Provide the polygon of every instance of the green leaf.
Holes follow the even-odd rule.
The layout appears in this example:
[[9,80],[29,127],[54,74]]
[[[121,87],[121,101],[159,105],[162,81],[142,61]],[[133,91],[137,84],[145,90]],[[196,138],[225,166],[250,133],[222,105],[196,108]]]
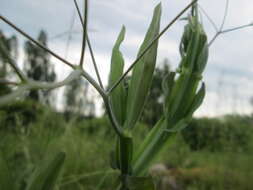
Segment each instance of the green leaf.
[[164,79],[162,85],[163,90],[165,95],[164,106],[164,110],[165,114],[168,114],[168,110],[165,108],[169,106],[171,99],[172,96],[171,95],[172,90],[174,85],[174,81],[176,73],[174,72],[170,72]]
[[[124,59],[122,54],[120,50],[119,51],[120,46],[124,39],[125,35],[125,27],[123,26],[116,42],[113,48],[111,61],[111,65],[109,79],[109,88],[123,75],[124,65]],[[126,100],[127,96],[126,91],[122,82],[111,92],[110,97],[110,103],[112,107],[113,112],[119,124],[123,125],[125,118],[126,104]]]
[[193,101],[191,106],[188,111],[188,115],[187,113],[188,117],[193,114],[195,110],[197,110],[202,103],[204,99],[205,95],[205,85],[206,84],[202,83],[201,87],[197,93]]
[[135,151],[133,163],[133,173],[131,173],[135,176],[140,176],[145,175],[145,173],[149,167],[151,162],[157,157],[159,153],[167,142],[170,134],[165,132],[164,130],[166,129],[167,124],[164,117],[162,117],[152,129],[144,139],[140,146],[138,147],[137,151]]
[[209,54],[209,49],[208,44],[207,37],[205,33],[204,33],[202,34],[201,35],[201,42],[203,43],[201,43],[199,51],[200,53],[198,57],[197,63],[196,66],[196,72],[200,75],[201,75],[207,63]]
[[188,118],[183,118],[185,119],[180,120],[174,127],[169,129],[165,129],[166,132],[178,132],[182,130],[187,127],[188,124],[190,119]]
[[[127,117],[126,121],[124,125],[129,128],[131,128],[135,125],[138,120],[140,116],[151,85],[154,70],[156,62],[157,53],[158,41],[156,41],[149,50],[137,63],[134,67],[130,83],[128,96],[127,101]],[[160,28],[161,8],[161,4],[156,6],[154,11],[153,18],[146,35],[144,41],[141,46],[138,55],[139,56],[144,50],[154,39],[159,33]]]
[[130,176],[128,177],[127,178],[127,185],[129,189],[130,190],[155,190],[155,186],[151,177],[136,177]]
[[15,188],[15,184],[14,182],[16,181],[12,178],[12,174],[8,166],[8,162],[7,162],[2,154],[0,156],[0,189],[3,190],[14,190]]
[[192,103],[190,108],[189,109],[186,116],[177,123],[173,128],[169,129],[165,129],[166,132],[178,132],[182,130],[187,127],[188,124],[191,119],[193,114],[198,108],[202,103],[204,99],[205,95],[205,86],[203,82],[202,85],[200,89],[195,96]]
[[60,173],[62,167],[65,160],[65,153],[61,152],[55,156],[53,160],[44,162],[41,166],[36,169],[31,178],[26,189],[27,190],[53,190],[55,186],[57,179]]

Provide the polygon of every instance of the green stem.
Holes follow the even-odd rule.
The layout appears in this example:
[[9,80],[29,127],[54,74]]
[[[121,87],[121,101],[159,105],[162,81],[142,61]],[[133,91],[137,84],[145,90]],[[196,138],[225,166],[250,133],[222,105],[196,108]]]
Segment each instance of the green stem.
[[103,98],[103,99],[107,113],[108,113],[109,120],[110,120],[113,127],[117,135],[122,138],[125,137],[124,133],[117,120],[112,110],[111,106],[109,102],[108,96],[106,93],[104,97]]

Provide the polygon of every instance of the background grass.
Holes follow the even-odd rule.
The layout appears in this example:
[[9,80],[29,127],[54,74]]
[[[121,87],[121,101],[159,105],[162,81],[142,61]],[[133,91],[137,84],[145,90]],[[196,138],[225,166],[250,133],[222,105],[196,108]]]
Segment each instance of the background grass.
[[[63,151],[67,153],[67,157],[61,179],[58,182],[58,189],[63,190],[70,190],[74,189],[87,190],[101,189],[108,190],[112,188],[118,172],[109,167],[110,159],[110,152],[114,149],[115,135],[111,132],[108,119],[103,117],[99,118],[82,119],[73,117],[67,121],[63,114],[57,113],[44,106],[39,105],[31,102],[19,102],[1,109],[0,113],[0,154],[7,160],[15,178],[20,181],[20,186],[25,185],[31,171],[33,170],[35,165],[40,163],[44,159],[49,159],[59,151]],[[207,118],[194,119],[188,127],[173,138],[168,146],[160,155],[154,164],[159,163],[163,163],[167,168],[167,172],[164,173],[162,177],[169,178],[173,177],[175,183],[183,189],[251,189],[253,186],[253,149],[253,118],[249,116],[223,116],[225,117],[211,119]],[[134,133],[134,139],[137,145],[142,141],[148,130],[148,126],[144,124],[139,124]],[[20,110],[15,108],[21,105],[24,107]],[[34,109],[38,110],[35,115]]]

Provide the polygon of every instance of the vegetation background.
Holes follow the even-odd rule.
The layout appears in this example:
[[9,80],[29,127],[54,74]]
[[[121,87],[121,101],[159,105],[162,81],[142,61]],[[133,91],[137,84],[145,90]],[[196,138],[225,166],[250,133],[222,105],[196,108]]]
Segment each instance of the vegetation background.
[[[115,136],[110,129],[107,116],[102,115],[97,117],[95,107],[96,97],[91,93],[89,84],[82,80],[76,80],[66,87],[63,94],[64,105],[61,111],[56,110],[54,102],[58,98],[50,91],[32,91],[26,94],[26,98],[5,106],[0,107],[0,155],[5,157],[17,180],[23,179],[23,175],[29,175],[33,168],[44,159],[50,159],[56,152],[63,151],[67,153],[67,158],[60,180],[57,185],[57,189],[66,190],[78,189],[83,190],[91,190],[100,189],[109,190],[117,173],[108,166],[111,149],[111,145],[115,142]],[[150,172],[157,180],[162,189],[214,189],[249,190],[253,188],[253,161],[253,114],[231,114],[223,115],[213,118],[203,117],[194,119],[186,129],[178,133],[156,161]],[[150,128],[157,120],[161,114],[162,110],[161,100],[163,96],[161,84],[164,76],[170,69],[169,62],[165,59],[155,71],[150,94],[141,119],[135,132],[137,145],[145,136]],[[26,67],[24,69],[29,77],[41,81],[54,81],[56,77],[55,69],[50,62],[50,57],[46,52],[26,42],[24,47]],[[12,56],[17,57],[19,48],[17,37],[7,35],[0,30],[1,39]],[[13,74],[6,61],[0,51],[0,78],[12,78]],[[41,31],[38,36],[38,40],[46,46],[48,42],[46,31]],[[10,93],[13,89],[8,86],[0,84],[0,95]],[[20,181],[20,186],[24,185],[27,181]]]

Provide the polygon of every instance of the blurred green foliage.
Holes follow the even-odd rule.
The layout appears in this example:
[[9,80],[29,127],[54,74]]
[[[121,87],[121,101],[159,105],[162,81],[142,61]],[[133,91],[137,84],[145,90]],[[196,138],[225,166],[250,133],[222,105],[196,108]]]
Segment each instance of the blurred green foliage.
[[[109,163],[109,155],[112,150],[112,145],[115,141],[115,134],[110,132],[109,123],[108,119],[104,117],[100,118],[71,120],[65,120],[64,114],[57,113],[45,106],[35,104],[30,101],[20,101],[1,109],[0,114],[0,156],[5,156],[14,174],[14,178],[18,181],[21,186],[26,186],[27,181],[36,164],[40,163],[44,159],[49,160],[58,152],[63,151],[67,155],[63,170],[62,176],[57,185],[58,189],[63,190],[70,190],[74,189],[87,190],[93,190],[98,187],[102,190],[109,190],[115,185],[113,183],[118,175],[117,171],[115,171],[108,167]],[[253,144],[253,121],[252,117],[244,116],[226,116],[224,117],[211,119],[207,118],[194,119],[189,126],[172,139],[169,147],[164,150],[156,162],[159,163],[164,163],[175,172],[171,174],[175,177],[176,181],[185,189],[250,189],[253,185],[252,179],[253,164],[252,166]],[[143,140],[149,130],[147,125],[143,124],[139,124],[134,130],[135,143],[137,147]],[[9,128],[16,130],[5,130]]]
[[250,117],[244,116],[235,116],[232,115],[221,118],[206,118],[196,119],[192,120],[186,130],[182,130],[182,135],[185,141],[193,151],[204,149],[208,149],[211,151],[233,150],[234,151],[247,151],[248,147],[247,146],[250,139],[252,132],[253,134],[252,120]]

